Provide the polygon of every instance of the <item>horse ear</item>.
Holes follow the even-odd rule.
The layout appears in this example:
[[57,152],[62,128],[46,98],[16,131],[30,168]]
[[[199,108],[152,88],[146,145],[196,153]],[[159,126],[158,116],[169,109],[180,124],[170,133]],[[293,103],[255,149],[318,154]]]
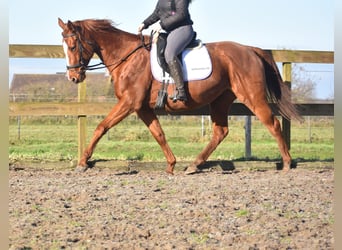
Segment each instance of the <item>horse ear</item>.
[[68,26],[69,30],[74,31],[75,30],[75,26],[73,24],[69,19],[67,24],[67,28]]
[[64,30],[66,26],[64,22],[59,18],[58,19],[58,23],[60,27]]

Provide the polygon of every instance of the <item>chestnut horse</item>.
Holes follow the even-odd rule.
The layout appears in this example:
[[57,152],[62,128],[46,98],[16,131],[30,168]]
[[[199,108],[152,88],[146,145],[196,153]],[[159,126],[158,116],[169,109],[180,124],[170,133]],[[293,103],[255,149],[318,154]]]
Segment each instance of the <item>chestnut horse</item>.
[[[62,28],[63,46],[67,62],[67,78],[74,83],[82,82],[86,76],[86,71],[97,65],[88,66],[89,62],[93,55],[97,54],[110,73],[114,84],[115,93],[118,102],[106,117],[97,127],[77,166],[77,170],[85,171],[88,167],[87,163],[101,137],[111,128],[120,122],[134,111],[146,125],[160,146],[168,163],[166,172],[172,174],[176,163],[176,159],[166,140],[165,136],[154,110],[160,83],[153,78],[150,66],[150,54],[142,38],[149,39],[149,36],[133,34],[121,30],[113,26],[111,20],[98,20],[90,19],[65,23],[58,17],[58,24]],[[301,119],[295,107],[291,102],[289,89],[282,80],[278,69],[271,53],[255,47],[246,46],[232,42],[206,43],[212,61],[213,71],[207,79],[186,83],[188,96],[187,102],[167,100],[165,106],[166,112],[195,109],[206,105],[210,105],[210,114],[213,125],[213,134],[209,143],[186,170],[186,174],[195,173],[228,134],[228,114],[233,101],[237,98],[249,108],[267,128],[277,142],[282,157],[284,170],[289,170],[291,162],[291,157],[287,146],[282,136],[280,122],[273,114],[268,101],[276,102],[280,113],[287,119]],[[173,88],[169,86],[168,95],[172,94]]]

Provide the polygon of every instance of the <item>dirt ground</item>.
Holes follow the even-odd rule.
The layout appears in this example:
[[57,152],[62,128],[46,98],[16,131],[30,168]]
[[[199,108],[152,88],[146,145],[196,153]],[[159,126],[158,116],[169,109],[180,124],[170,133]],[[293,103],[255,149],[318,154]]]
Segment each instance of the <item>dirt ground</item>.
[[333,163],[301,164],[286,174],[273,168],[263,168],[253,164],[243,167],[229,165],[208,167],[198,174],[185,176],[181,168],[177,168],[173,177],[163,172],[164,165],[156,170],[151,163],[110,167],[113,163],[99,163],[84,173],[76,173],[71,166],[56,168],[43,163],[32,166],[14,164],[10,166],[9,177],[9,213],[10,227],[9,231],[10,249],[175,249],[333,249],[334,238],[333,233],[334,220],[333,211],[334,169]]

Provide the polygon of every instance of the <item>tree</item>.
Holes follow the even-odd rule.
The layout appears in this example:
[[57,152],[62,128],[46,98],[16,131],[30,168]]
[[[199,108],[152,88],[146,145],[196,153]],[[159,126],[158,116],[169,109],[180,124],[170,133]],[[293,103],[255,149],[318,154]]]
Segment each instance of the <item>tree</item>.
[[300,102],[306,102],[315,99],[315,89],[317,84],[314,79],[311,78],[313,77],[309,77],[304,67],[300,66],[297,64],[293,64],[292,73],[292,100],[297,103]]

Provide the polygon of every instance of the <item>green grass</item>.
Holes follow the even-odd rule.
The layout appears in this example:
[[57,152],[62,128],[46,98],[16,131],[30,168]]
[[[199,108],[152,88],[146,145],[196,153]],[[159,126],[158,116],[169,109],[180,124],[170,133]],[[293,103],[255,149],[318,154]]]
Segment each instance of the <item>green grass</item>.
[[[46,117],[44,118],[22,118],[20,126],[20,140],[18,136],[18,124],[15,118],[10,118],[9,135],[9,160],[65,161],[77,159],[77,120],[73,117],[62,118],[58,117]],[[100,141],[93,155],[93,159],[106,159],[152,161],[165,161],[164,156],[160,148],[143,123],[134,116],[130,116],[109,131]],[[291,154],[294,159],[309,160],[334,160],[334,119],[315,119],[311,118],[310,125],[308,121],[301,124],[293,122],[291,133]],[[194,160],[207,144],[211,135],[211,129],[207,119],[205,126],[206,135],[202,136],[201,123],[201,117],[184,117],[173,119],[162,117],[161,123],[170,146],[179,161]],[[243,159],[245,154],[244,120],[235,117],[230,120],[230,134],[213,153],[209,160],[236,160]],[[281,159],[278,148],[274,139],[260,122],[253,118],[252,127],[252,154],[254,159]],[[103,119],[99,117],[91,117],[88,122],[87,131],[87,141],[89,141],[96,126]]]

